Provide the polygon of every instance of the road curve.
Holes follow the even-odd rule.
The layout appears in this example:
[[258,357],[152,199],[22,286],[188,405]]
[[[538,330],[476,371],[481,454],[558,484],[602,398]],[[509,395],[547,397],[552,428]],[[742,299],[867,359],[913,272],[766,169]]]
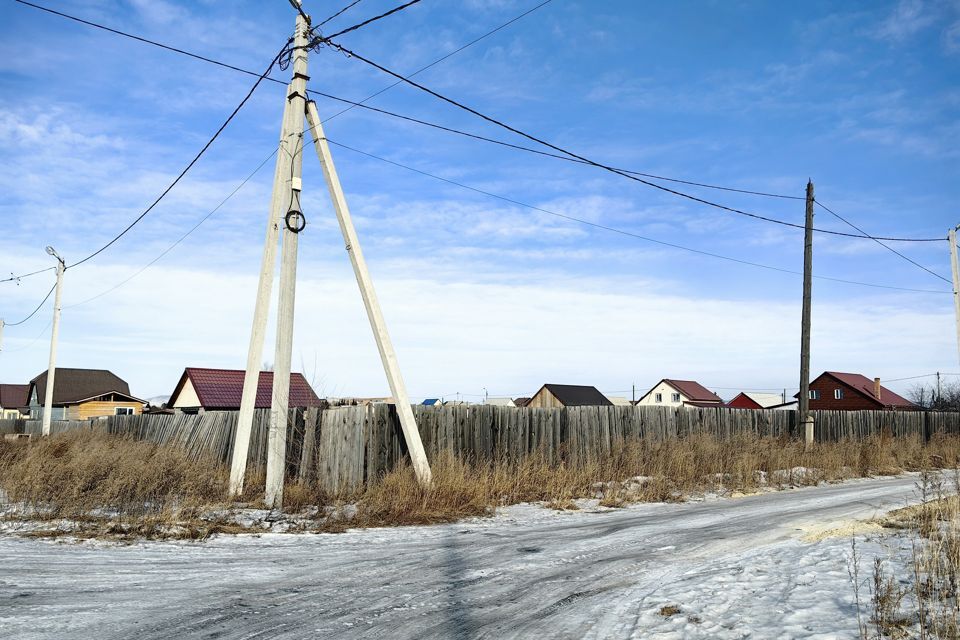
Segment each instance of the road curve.
[[626,613],[677,576],[688,575],[706,560],[795,539],[808,527],[871,517],[916,500],[915,476],[906,475],[729,499],[679,504],[646,504],[615,511],[559,513],[524,505],[503,510],[497,517],[441,526],[353,531],[344,534],[219,537],[205,543],[65,544],[0,536],[0,637],[35,639],[60,638],[343,638],[425,638],[630,637],[637,634]]

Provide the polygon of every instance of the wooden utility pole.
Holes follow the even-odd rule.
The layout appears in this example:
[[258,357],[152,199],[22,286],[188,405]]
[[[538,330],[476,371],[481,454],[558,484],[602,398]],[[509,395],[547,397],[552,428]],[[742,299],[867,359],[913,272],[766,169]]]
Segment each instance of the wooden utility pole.
[[955,326],[957,337],[958,355],[960,355],[960,266],[958,266],[958,254],[956,233],[959,226],[949,230],[948,235],[948,239],[950,247],[951,267],[953,287],[953,296],[955,312]]
[[804,427],[805,442],[808,447],[813,444],[814,436],[814,427],[813,420],[809,407],[810,354],[811,312],[813,244],[814,196],[814,185],[809,179],[806,189],[806,210],[804,244],[804,262],[803,283],[801,339],[800,378],[799,410],[798,415]]
[[350,258],[390,388],[395,401],[402,431],[409,451],[416,476],[421,485],[429,485],[432,479],[431,472],[397,359],[359,241],[324,132],[315,103],[311,100],[307,104],[307,120],[314,139],[315,148],[323,169],[348,254]]
[[52,247],[48,246],[46,250],[48,254],[56,258],[57,262],[56,271],[56,279],[54,303],[54,312],[52,324],[48,374],[46,379],[44,407],[42,418],[42,436],[49,436],[51,432],[52,406],[56,369],[56,357],[61,310],[61,301],[63,277],[65,269],[65,265],[63,260]]
[[270,420],[268,436],[265,501],[270,508],[281,507],[284,482],[294,315],[298,240],[298,235],[304,228],[305,220],[300,208],[300,195],[302,187],[303,127],[306,100],[308,24],[302,13],[298,16],[292,56],[293,78],[287,98],[290,118],[286,132],[291,142],[289,163],[291,170],[282,191],[290,196],[283,219],[280,280],[279,284],[278,317]]
[[[291,123],[298,121],[302,132],[303,108],[295,109],[292,96],[304,94],[305,78],[301,84],[297,82],[295,66],[294,77],[287,89],[278,149],[270,208],[268,218],[246,368],[231,465],[230,494],[236,496],[242,493],[246,468],[262,360],[262,356],[269,311],[280,228],[286,224],[285,218],[293,199],[293,166],[294,150],[302,148],[302,137],[290,136]],[[297,16],[297,33],[302,34],[301,24],[305,22],[302,17]],[[298,83],[301,87],[300,91],[295,90]],[[307,49],[302,49],[304,57]],[[278,377],[275,370],[274,379]]]

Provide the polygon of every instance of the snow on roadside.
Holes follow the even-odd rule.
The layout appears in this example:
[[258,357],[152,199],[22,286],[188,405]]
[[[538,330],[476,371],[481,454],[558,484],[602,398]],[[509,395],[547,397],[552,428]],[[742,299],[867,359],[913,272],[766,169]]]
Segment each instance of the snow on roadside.
[[[633,638],[684,639],[711,638],[721,639],[760,638],[826,639],[859,637],[856,600],[850,571],[852,554],[851,535],[842,535],[845,529],[837,529],[838,536],[811,541],[796,539],[740,553],[726,555],[691,565],[636,604]],[[857,552],[860,556],[861,612],[864,622],[870,617],[865,606],[870,597],[867,583],[874,558],[878,557],[900,568],[899,574],[904,575],[910,555],[909,542],[902,533],[885,531],[865,537],[857,534]]]

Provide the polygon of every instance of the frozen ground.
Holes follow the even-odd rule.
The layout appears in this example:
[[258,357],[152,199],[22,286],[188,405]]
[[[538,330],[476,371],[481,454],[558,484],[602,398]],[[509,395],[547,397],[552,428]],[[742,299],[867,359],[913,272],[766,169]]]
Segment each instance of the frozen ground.
[[[914,476],[907,475],[729,499],[675,504],[646,504],[615,511],[560,513],[525,504],[503,510],[494,518],[442,526],[354,531],[344,534],[219,537],[205,543],[146,543],[129,546],[99,543],[68,544],[0,536],[0,638],[504,638],[855,638],[857,622],[847,567],[852,523],[916,501]],[[883,552],[882,542],[859,542],[866,557]],[[681,612],[665,618],[658,611],[671,604]]]

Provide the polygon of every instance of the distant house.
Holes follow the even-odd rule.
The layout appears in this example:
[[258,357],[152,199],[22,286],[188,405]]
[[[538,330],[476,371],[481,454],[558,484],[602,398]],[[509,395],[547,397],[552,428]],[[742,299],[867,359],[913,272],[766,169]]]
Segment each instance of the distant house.
[[919,406],[882,386],[879,378],[870,379],[860,374],[826,371],[812,381],[809,386],[809,406],[811,410],[921,410]]
[[550,384],[545,384],[530,400],[526,406],[532,408],[547,408],[581,406],[611,406],[612,404],[609,399],[593,386]]
[[629,399],[625,397],[613,396],[607,396],[611,403],[615,406],[633,406],[634,403]]
[[783,395],[774,393],[741,392],[730,401],[726,405],[732,408],[763,409],[768,409],[777,407],[781,405],[794,403],[787,403]]
[[0,419],[19,419],[24,417],[29,414],[29,384],[0,384]]
[[484,402],[484,404],[496,406],[515,407],[517,406],[512,398],[508,397],[487,397]]
[[[179,413],[201,413],[205,411],[217,411],[238,410],[241,402],[245,370],[198,368],[187,367],[184,371],[166,405]],[[321,401],[301,373],[291,373],[290,379],[289,408],[321,407]],[[254,408],[269,408],[272,403],[273,371],[260,371]]]
[[[57,367],[55,374],[51,413],[51,420],[85,420],[91,418],[118,415],[140,415],[146,402],[130,394],[128,383],[109,371],[104,370]],[[35,420],[42,419],[45,399],[47,375],[45,371],[32,379],[29,385],[28,402],[30,417]]]
[[531,399],[530,397],[519,397],[514,399],[514,403],[516,407],[527,407]]
[[664,379],[659,382],[648,392],[637,401],[637,405],[644,406],[722,406],[724,400],[695,381]]
[[429,398],[424,400],[421,404],[425,406],[442,406],[442,401],[438,398]]

